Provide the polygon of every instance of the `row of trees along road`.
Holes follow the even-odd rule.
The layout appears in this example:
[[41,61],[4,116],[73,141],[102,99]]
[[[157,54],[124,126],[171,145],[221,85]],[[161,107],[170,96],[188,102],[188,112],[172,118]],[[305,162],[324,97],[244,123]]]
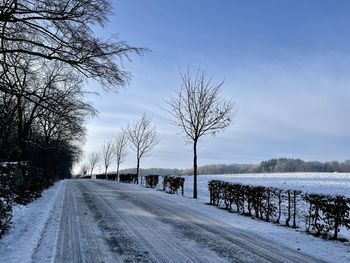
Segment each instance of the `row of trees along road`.
[[0,161],[28,161],[31,167],[39,168],[31,176],[41,174],[45,178],[59,178],[69,176],[72,165],[80,156],[79,142],[85,137],[85,121],[87,117],[95,115],[96,111],[84,101],[83,79],[88,78],[97,80],[105,90],[114,90],[128,82],[130,78],[129,74],[120,67],[119,62],[124,59],[129,59],[129,55],[133,53],[140,54],[145,53],[145,49],[132,47],[123,41],[115,39],[104,41],[97,37],[92,29],[104,26],[112,10],[111,1],[105,0],[84,1],[80,0],[52,0],[46,1],[2,0],[0,6]]
[[[70,79],[62,79],[54,92],[48,96],[47,89],[33,90],[39,82],[47,79],[26,78],[28,71],[37,71],[39,65],[46,65],[47,72],[52,67],[51,63],[57,63],[56,66],[67,72],[72,69],[76,76],[70,75],[75,79],[85,77],[97,80],[107,89],[115,89],[129,81],[130,75],[116,63],[123,59],[128,59],[131,53],[142,54],[148,50],[130,46],[124,42],[113,39],[109,41],[104,41],[94,35],[92,27],[105,26],[112,9],[111,1],[105,0],[84,1],[80,0],[52,0],[48,1],[2,0],[0,8],[0,88],[2,99],[2,117],[6,127],[1,127],[2,144],[7,146],[6,151],[2,147],[3,160],[26,160],[27,145],[43,147],[34,140],[36,127],[30,124],[45,123],[49,118],[44,121],[37,121],[37,110],[46,110],[48,114],[56,114],[58,119],[69,114],[56,110],[52,103],[61,105],[70,94],[64,88]],[[196,185],[197,171],[197,145],[199,138],[207,134],[215,134],[229,125],[234,115],[231,111],[232,103],[219,100],[219,90],[222,84],[213,82],[212,78],[206,79],[204,73],[198,72],[193,79],[190,74],[182,74],[183,85],[177,97],[172,98],[169,102],[171,108],[169,112],[175,117],[174,123],[181,128],[187,139],[193,142],[194,158],[194,191],[193,198],[197,197]],[[36,109],[29,116],[29,121],[22,118],[23,109],[32,108]],[[81,118],[93,113],[91,108],[78,114]],[[72,92],[81,99],[84,95],[81,89],[80,92]],[[14,114],[17,114],[16,125],[7,121],[13,119]],[[16,136],[14,148],[9,134]],[[80,125],[78,130],[82,131],[84,126]],[[139,157],[142,158],[142,151],[139,151]],[[18,77],[19,70],[23,75]],[[32,106],[26,106],[30,102]],[[22,61],[27,58],[27,62]]]
[[[193,193],[193,198],[197,198],[197,148],[200,138],[206,135],[216,135],[230,125],[236,115],[234,104],[229,100],[225,100],[220,97],[220,90],[224,82],[215,82],[212,77],[207,77],[205,72],[198,69],[196,73],[192,74],[189,70],[185,73],[181,73],[182,86],[175,96],[171,97],[167,102],[168,107],[163,109],[173,116],[173,124],[179,127],[187,141],[193,144],[193,174],[194,178]],[[115,141],[120,142],[115,144],[111,141],[106,142],[102,150],[101,154],[105,169],[105,174],[107,178],[107,170],[113,157],[113,153],[117,151],[117,175],[118,175],[120,163],[124,160],[126,153],[122,151],[127,143],[126,140],[129,140],[131,146],[136,152],[136,172],[139,176],[140,162],[141,158],[149,153],[149,152],[159,141],[155,126],[152,126],[151,122],[147,117],[143,116],[141,120],[130,123],[125,131],[124,129]],[[94,167],[98,157],[94,153],[89,156],[91,171]],[[85,170],[89,169],[84,165]]]
[[156,126],[152,124],[151,119],[144,114],[139,120],[136,120],[129,124],[126,129],[122,129],[116,136],[116,137],[105,142],[100,152],[93,152],[88,155],[88,164],[83,164],[81,174],[86,174],[90,169],[90,177],[96,165],[97,165],[101,160],[105,169],[105,177],[107,180],[107,172],[113,160],[115,160],[117,165],[116,172],[118,179],[120,166],[125,159],[128,153],[128,148],[130,147],[136,152],[136,164],[137,184],[138,180],[140,168],[140,163],[142,158],[148,155],[155,145],[159,143],[159,137],[156,130]]

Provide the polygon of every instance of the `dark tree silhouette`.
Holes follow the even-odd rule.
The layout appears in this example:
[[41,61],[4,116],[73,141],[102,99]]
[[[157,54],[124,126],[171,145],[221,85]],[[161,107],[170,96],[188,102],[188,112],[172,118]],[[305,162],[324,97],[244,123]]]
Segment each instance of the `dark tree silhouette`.
[[44,145],[48,145],[51,138],[59,140],[64,136],[80,138],[84,131],[81,125],[87,115],[94,114],[95,110],[88,104],[82,101],[83,92],[81,79],[75,73],[68,69],[63,63],[57,62],[46,62],[39,58],[35,59],[27,55],[16,55],[12,54],[8,59],[9,70],[5,76],[0,81],[5,87],[10,87],[11,93],[2,93],[4,104],[9,106],[1,108],[4,113],[10,114],[12,118],[8,120],[7,124],[10,127],[16,126],[16,147],[18,160],[24,160],[28,157],[26,153],[28,144],[31,143],[30,137],[34,126],[40,129],[45,139]]
[[107,21],[112,9],[110,0],[38,0],[29,1],[25,0],[2,0],[0,7],[0,50],[2,74],[7,71],[7,54],[27,54],[36,57],[64,62],[87,77],[95,79],[105,87],[116,87],[126,84],[129,79],[129,73],[123,70],[119,62],[123,59],[128,59],[131,53],[142,54],[146,49],[133,47],[124,42],[116,39],[107,41],[98,38],[94,33],[92,28],[98,26],[103,27]]
[[9,71],[5,74],[5,78],[0,79],[1,83],[11,88],[11,92],[0,92],[0,120],[2,124],[0,130],[0,161],[15,161],[27,163],[26,167],[21,167],[23,180],[17,183],[19,187],[17,195],[24,200],[30,200],[33,193],[37,194],[56,180],[69,177],[74,162],[78,160],[80,153],[77,143],[85,137],[85,120],[88,115],[92,115],[96,112],[91,106],[83,101],[82,80],[63,63],[57,61],[51,62],[23,54],[21,55],[11,54],[8,58]]

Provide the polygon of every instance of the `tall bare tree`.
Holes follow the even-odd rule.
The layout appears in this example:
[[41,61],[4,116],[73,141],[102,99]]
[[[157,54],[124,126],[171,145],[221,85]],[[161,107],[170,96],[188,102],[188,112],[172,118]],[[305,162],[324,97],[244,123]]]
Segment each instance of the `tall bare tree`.
[[24,160],[29,157],[26,154],[29,144],[34,144],[30,137],[33,133],[33,127],[40,128],[45,140],[42,146],[47,147],[52,139],[58,141],[65,139],[72,140],[82,138],[85,130],[83,126],[84,120],[88,115],[94,115],[95,111],[91,105],[86,103],[82,99],[84,93],[82,90],[82,80],[64,64],[59,62],[49,62],[39,58],[34,59],[27,55],[16,55],[12,54],[7,57],[8,68],[4,78],[0,78],[0,86],[6,87],[9,92],[0,90],[0,94],[3,99],[5,107],[0,107],[3,113],[10,114],[6,126],[10,127],[16,125],[16,130],[17,142],[16,142],[19,160]]
[[38,187],[48,185],[51,181],[69,177],[73,163],[78,160],[80,153],[78,142],[84,138],[85,134],[84,122],[86,117],[94,114],[94,109],[82,100],[83,94],[81,88],[82,81],[78,76],[61,63],[57,62],[50,62],[24,55],[13,55],[7,57],[8,71],[4,78],[0,78],[0,83],[9,88],[12,92],[0,92],[0,116],[2,125],[0,135],[0,156],[1,160],[21,161],[25,160],[30,163],[31,171],[23,173],[23,191],[28,191],[34,184]]
[[179,127],[188,141],[193,144],[193,173],[194,177],[193,194],[193,198],[197,198],[197,146],[199,139],[203,136],[208,134],[215,135],[220,131],[229,126],[235,116],[234,105],[231,101],[226,101],[220,97],[220,89],[224,82],[215,82],[212,77],[206,77],[206,73],[198,69],[195,74],[191,74],[189,70],[185,73],[180,73],[182,85],[176,96],[170,98],[170,100],[166,102],[170,108],[165,110],[174,117],[173,124]]
[[86,176],[85,175],[87,174],[88,170],[89,169],[88,164],[84,163],[80,168],[80,173],[79,171],[80,177]]
[[116,172],[117,176],[116,180],[119,181],[119,172],[120,164],[125,161],[125,159],[128,153],[127,146],[128,148],[128,135],[126,131],[127,130],[122,129],[117,135],[115,139],[115,155],[117,163],[117,168]]
[[114,148],[113,141],[111,140],[109,140],[105,142],[101,151],[101,154],[103,162],[105,169],[105,178],[107,181],[107,172],[110,165],[112,161],[114,152]]
[[156,130],[156,126],[151,123],[151,119],[144,114],[141,119],[135,121],[131,124],[129,124],[127,128],[127,132],[131,146],[136,152],[137,165],[136,169],[137,177],[137,184],[139,183],[138,180],[140,166],[140,162],[141,158],[148,155],[155,145],[159,143],[159,138],[158,134]]
[[90,175],[92,176],[93,171],[97,163],[99,163],[101,159],[101,157],[100,153],[96,152],[91,152],[93,153],[90,153],[88,158],[90,171]]
[[96,79],[105,86],[116,87],[123,85],[129,80],[129,74],[122,69],[119,62],[123,59],[129,59],[130,53],[143,53],[145,49],[133,47],[122,41],[117,40],[103,41],[94,34],[93,27],[104,26],[112,12],[112,0],[52,0],[48,1],[36,0],[31,1],[23,0],[1,0],[0,5],[0,57],[1,64],[6,71],[7,54],[27,54],[33,57],[40,57],[50,61],[55,60],[63,62],[89,78]]

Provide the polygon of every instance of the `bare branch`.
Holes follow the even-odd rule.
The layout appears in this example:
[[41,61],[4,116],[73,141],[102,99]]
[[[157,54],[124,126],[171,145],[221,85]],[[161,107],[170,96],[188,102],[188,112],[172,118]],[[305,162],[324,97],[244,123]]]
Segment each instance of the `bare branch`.
[[90,174],[91,176],[96,165],[100,162],[101,158],[101,157],[100,153],[96,152],[92,152],[91,154],[90,152],[88,159],[90,171]]
[[112,140],[109,140],[105,142],[101,151],[101,154],[105,169],[105,174],[107,180],[107,172],[113,158],[114,151],[113,142]]
[[127,151],[128,143],[128,135],[126,130],[123,129],[116,135],[115,140],[115,155],[117,163],[117,175],[118,177],[119,173],[120,164],[124,162],[126,157],[128,154],[128,149]]
[[136,152],[137,162],[137,175],[139,172],[139,167],[141,158],[148,155],[155,145],[159,143],[159,138],[158,134],[156,130],[156,126],[152,125],[151,120],[144,114],[140,120],[134,121],[131,125],[129,124],[126,131],[128,135],[131,146]]
[[105,25],[112,9],[110,0],[90,0],[86,1],[80,0],[68,1],[54,0],[44,1],[36,0],[32,1],[20,0],[2,0],[0,7],[0,60],[6,63],[6,57],[10,54],[25,54],[35,57],[40,57],[46,60],[57,60],[69,65],[86,77],[95,79],[107,88],[115,88],[127,84],[130,78],[130,74],[122,69],[122,63],[123,59],[130,60],[130,54],[144,54],[148,49],[133,47],[122,41],[116,39],[107,41],[97,38],[93,32],[92,27]]
[[191,141],[198,141],[199,138],[204,135],[209,134],[215,135],[227,127],[231,124],[236,114],[234,108],[234,104],[230,101],[226,101],[220,98],[220,89],[224,82],[214,82],[212,77],[207,79],[204,72],[199,72],[199,70],[193,78],[190,72],[183,74],[181,72],[182,86],[175,97],[171,97],[169,101],[165,101],[169,108],[163,109],[173,116],[173,124],[180,127],[186,138]]

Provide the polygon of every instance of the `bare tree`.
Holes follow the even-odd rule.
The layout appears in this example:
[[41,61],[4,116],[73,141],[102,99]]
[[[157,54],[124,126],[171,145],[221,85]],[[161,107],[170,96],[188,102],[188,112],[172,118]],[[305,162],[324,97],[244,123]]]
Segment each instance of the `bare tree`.
[[122,129],[117,135],[115,139],[115,153],[117,164],[117,168],[116,172],[117,176],[116,180],[119,181],[119,171],[120,165],[125,159],[128,153],[127,146],[128,148],[128,136],[126,130]]
[[88,165],[87,164],[83,164],[80,169],[80,173],[79,171],[80,175],[80,177],[82,177],[86,175],[88,171]]
[[113,158],[114,151],[113,142],[112,140],[109,140],[105,142],[102,149],[101,154],[105,169],[105,178],[107,181],[107,172]]
[[95,79],[107,87],[117,87],[128,82],[130,74],[122,69],[119,62],[124,59],[129,59],[130,53],[143,53],[145,49],[133,47],[122,41],[117,40],[105,41],[94,35],[93,27],[104,26],[112,12],[111,0],[77,0],[71,1],[53,0],[47,1],[35,0],[31,1],[21,0],[2,0],[0,7],[0,63],[3,68],[3,74],[6,70],[7,54],[27,54],[33,57],[39,57],[49,60],[60,61],[70,66],[87,77]]
[[0,95],[6,107],[1,107],[0,111],[9,117],[6,121],[6,126],[11,127],[16,126],[16,133],[17,138],[16,147],[19,160],[24,160],[28,158],[27,150],[30,145],[34,143],[32,139],[34,126],[42,131],[45,141],[40,145],[45,148],[50,144],[50,140],[60,141],[64,138],[70,140],[76,140],[84,137],[85,129],[82,124],[88,115],[94,115],[95,111],[91,105],[83,101],[82,80],[64,64],[59,62],[49,62],[39,58],[34,59],[27,55],[16,55],[12,54],[7,57],[8,70],[4,77],[0,79],[0,86],[7,87],[8,92],[3,92],[0,88]]
[[152,125],[151,120],[144,114],[142,118],[138,121],[134,121],[131,125],[129,124],[127,128],[127,132],[132,148],[136,151],[137,165],[136,171],[137,175],[137,183],[138,185],[138,180],[140,165],[140,161],[142,157],[147,156],[154,146],[159,143],[159,137],[155,125]]
[[233,111],[234,105],[231,101],[226,101],[220,98],[220,89],[224,82],[217,82],[213,81],[213,77],[207,78],[205,72],[198,69],[194,77],[189,70],[185,74],[181,73],[180,74],[182,81],[182,86],[175,97],[171,97],[167,103],[170,109],[166,109],[174,118],[173,124],[180,127],[186,139],[191,143],[193,143],[193,173],[194,177],[193,198],[197,198],[197,145],[200,138],[201,137],[208,134],[215,135],[220,131],[229,126],[235,116],[235,112]]
[[101,155],[97,152],[94,152],[90,153],[88,158],[90,171],[90,175],[92,176],[93,171],[97,163],[100,162],[101,158]]

